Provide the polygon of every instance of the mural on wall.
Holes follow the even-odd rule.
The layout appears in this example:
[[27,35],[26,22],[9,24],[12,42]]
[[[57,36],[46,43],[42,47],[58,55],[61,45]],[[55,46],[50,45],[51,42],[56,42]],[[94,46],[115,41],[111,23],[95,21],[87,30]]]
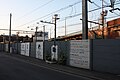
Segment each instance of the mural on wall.
[[51,57],[52,61],[53,59],[58,60],[58,45],[54,46],[53,44],[51,47]]
[[43,42],[36,42],[36,58],[41,59],[43,59]]

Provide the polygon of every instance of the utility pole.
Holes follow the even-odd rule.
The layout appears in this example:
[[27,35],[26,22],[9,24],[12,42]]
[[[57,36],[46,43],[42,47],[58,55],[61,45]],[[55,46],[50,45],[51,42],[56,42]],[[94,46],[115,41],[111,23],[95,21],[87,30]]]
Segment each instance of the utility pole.
[[55,28],[54,29],[54,46],[56,46],[56,21],[61,18],[58,18],[58,14],[55,14],[54,17],[55,22],[53,23],[40,20],[42,21],[39,21],[43,23],[54,24]]
[[56,19],[58,15],[54,15],[55,17],[55,23],[54,34],[54,46],[56,46]]
[[104,6],[103,1],[105,0],[102,0],[102,14],[101,12],[102,16],[102,37],[104,40],[104,7],[103,9]]
[[18,53],[18,48],[19,36],[19,32],[17,32],[17,55]]
[[43,51],[44,55],[42,56],[45,58],[43,58],[46,62],[46,58],[45,49],[45,24],[43,27],[43,34],[44,32],[43,41]]
[[45,40],[45,26],[44,24],[43,29],[44,34],[43,43]]
[[12,14],[10,12],[10,22],[9,33],[9,43],[8,48],[9,46],[8,50],[10,54],[10,48],[11,36],[11,22]]
[[55,21],[54,26],[55,24],[54,35],[54,46],[56,46],[56,22],[59,18],[58,19],[58,14],[55,14],[54,17],[55,17]]
[[88,9],[87,4],[87,0],[82,0],[82,39],[88,39],[88,10],[87,7]]
[[54,23],[43,21],[39,21],[43,23],[54,24],[55,28],[54,29],[54,45],[52,47],[52,54],[54,57],[55,59],[55,55],[58,56],[57,54],[57,50],[56,39],[56,24],[57,20],[61,18],[58,18],[58,14],[55,14],[54,17],[55,22]]
[[66,35],[66,17],[65,19],[65,37]]
[[37,42],[37,31],[38,27],[36,26],[35,38],[36,38],[35,42]]

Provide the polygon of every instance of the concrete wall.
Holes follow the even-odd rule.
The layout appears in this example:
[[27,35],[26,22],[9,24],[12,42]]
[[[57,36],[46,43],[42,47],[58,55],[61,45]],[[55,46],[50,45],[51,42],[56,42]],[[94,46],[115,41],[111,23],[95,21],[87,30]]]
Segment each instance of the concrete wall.
[[120,42],[119,38],[118,40],[110,40],[106,39],[108,40],[93,40],[92,44],[93,42],[92,51],[93,49],[92,54],[92,66],[93,70],[103,72],[107,72],[116,74],[120,74]]

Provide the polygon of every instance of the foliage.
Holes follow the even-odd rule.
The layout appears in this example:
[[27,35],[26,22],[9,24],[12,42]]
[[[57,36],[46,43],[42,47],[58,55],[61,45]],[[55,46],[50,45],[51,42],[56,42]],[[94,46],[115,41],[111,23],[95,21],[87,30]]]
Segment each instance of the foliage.
[[62,52],[59,54],[59,56],[58,63],[64,65],[66,64],[66,59],[67,61],[66,54]]

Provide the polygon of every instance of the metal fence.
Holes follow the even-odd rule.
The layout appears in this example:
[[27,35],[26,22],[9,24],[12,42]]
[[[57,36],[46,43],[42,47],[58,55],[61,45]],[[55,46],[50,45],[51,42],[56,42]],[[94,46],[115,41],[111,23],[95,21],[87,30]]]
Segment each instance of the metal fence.
[[[69,57],[68,59],[69,54],[68,56],[70,50],[69,49],[69,45],[70,47],[69,41],[57,41],[56,44],[58,47],[58,60],[65,59],[67,64],[69,63],[69,59],[68,61]],[[51,54],[51,48],[54,44],[53,40],[52,42],[46,41],[45,43],[45,47],[44,50],[45,48],[44,53],[45,55],[50,56]]]
[[[118,39],[113,39],[115,40],[111,39],[112,40],[108,39],[104,40],[100,39],[102,40],[90,40],[90,48],[89,52],[90,50],[90,55],[88,59],[90,60],[90,69],[93,70],[103,72],[107,72],[116,74],[120,74],[120,63],[119,65],[120,61],[120,40]],[[63,63],[69,65],[70,61],[70,55],[74,56],[69,52],[71,51],[71,46],[70,41],[56,41],[56,45],[58,46],[58,60],[59,62],[57,63]],[[45,41],[43,49],[44,49],[43,52],[43,58],[48,60],[51,59],[51,53],[52,55],[51,48],[53,46],[54,42],[52,41]],[[36,59],[36,44],[37,43],[34,42],[30,43],[29,56],[31,57],[35,57]],[[16,53],[20,54],[21,52],[21,43],[13,43],[15,44],[11,44],[12,49],[13,53]],[[81,46],[80,45],[82,44],[76,45],[79,45],[72,48],[75,50],[77,50],[80,51],[75,54],[79,55],[81,55],[82,53],[82,57],[83,55],[81,50],[86,50],[86,45],[83,44],[83,45],[85,48],[85,49]],[[8,49],[8,44],[0,44],[0,51],[7,51]],[[82,49],[76,49],[76,47],[81,47]],[[86,52],[82,52],[85,53],[86,55]],[[76,61],[74,57],[75,62]],[[74,63],[77,64],[77,62]],[[84,57],[85,59],[85,54]],[[77,55],[73,55],[75,56]],[[79,57],[78,58],[79,60]]]
[[118,39],[107,39],[105,40],[93,40],[93,45],[92,58],[93,56],[92,60],[93,58],[92,62],[93,66],[92,64],[93,70],[103,72],[107,72],[116,74],[120,74],[120,40]]
[[1,52],[4,51],[4,44],[0,44],[0,50]]

